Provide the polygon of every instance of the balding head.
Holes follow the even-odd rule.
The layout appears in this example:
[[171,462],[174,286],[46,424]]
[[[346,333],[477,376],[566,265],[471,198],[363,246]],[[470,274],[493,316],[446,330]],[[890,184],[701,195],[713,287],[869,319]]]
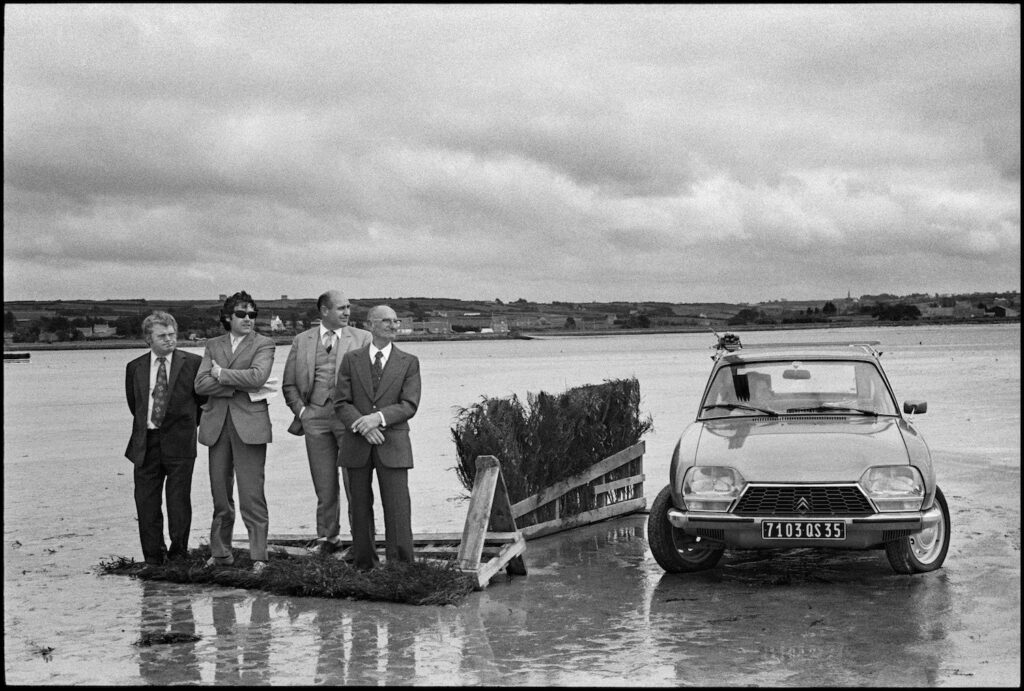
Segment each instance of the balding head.
[[317,305],[321,318],[322,325],[329,330],[334,330],[345,326],[349,323],[350,309],[350,303],[342,290],[328,290],[318,298]]
[[367,316],[374,345],[378,348],[382,348],[393,341],[397,336],[401,322],[392,308],[386,305],[377,305],[370,309]]

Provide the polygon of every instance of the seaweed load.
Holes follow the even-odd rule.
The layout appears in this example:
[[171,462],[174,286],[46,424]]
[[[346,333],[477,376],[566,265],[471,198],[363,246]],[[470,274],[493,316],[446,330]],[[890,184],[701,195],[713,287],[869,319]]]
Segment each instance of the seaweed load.
[[156,565],[136,562],[130,558],[116,557],[100,562],[98,569],[103,574],[127,575],[143,580],[154,580],[178,583],[199,583],[260,590],[279,595],[385,601],[419,605],[459,604],[474,588],[473,580],[461,572],[453,562],[435,563],[422,560],[411,563],[385,563],[370,572],[361,572],[342,560],[327,556],[295,557],[275,554],[262,574],[254,574],[247,569],[252,563],[249,558],[236,553],[234,565],[205,568],[205,561],[211,555],[207,544],[190,551],[187,557]]
[[457,412],[455,425],[451,430],[458,458],[456,473],[463,487],[472,492],[478,455],[491,455],[498,458],[511,501],[518,502],[579,473],[612,454],[639,442],[641,437],[653,427],[652,418],[640,414],[640,387],[636,377],[571,388],[560,394],[528,393],[526,406],[514,394],[506,398],[482,397],[481,401]]

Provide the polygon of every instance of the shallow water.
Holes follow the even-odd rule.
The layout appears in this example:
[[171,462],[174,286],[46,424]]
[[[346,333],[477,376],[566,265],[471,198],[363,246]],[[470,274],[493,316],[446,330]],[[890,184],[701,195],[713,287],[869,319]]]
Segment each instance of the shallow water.
[[[945,568],[921,578],[894,577],[880,553],[791,555],[758,563],[742,553],[728,556],[718,570],[686,579],[662,574],[647,549],[641,515],[530,542],[526,557],[530,575],[477,592],[459,607],[429,607],[282,597],[219,588],[147,583],[93,573],[93,565],[110,554],[140,557],[132,496],[131,464],[122,457],[131,423],[124,397],[124,365],[137,354],[125,350],[34,352],[30,364],[4,364],[4,483],[5,669],[7,683],[247,683],[659,685],[710,684],[1019,685],[1020,427],[1020,327],[1005,325],[743,333],[744,342],[878,340],[898,399],[927,399],[930,411],[915,422],[928,441],[953,514],[953,542]],[[632,375],[640,380],[643,410],[655,419],[644,460],[649,501],[666,480],[671,450],[681,429],[694,415],[710,365],[710,333],[517,341],[410,343],[403,346],[421,358],[424,389],[420,411],[411,423],[417,467],[410,474],[415,532],[460,532],[466,511],[449,430],[456,410],[485,397],[562,389]],[[302,440],[284,432],[291,415],[279,396],[270,403],[276,439],[268,451],[267,488],[272,533],[312,533],[315,503]],[[193,546],[206,541],[212,507],[202,447],[193,484]],[[200,641],[140,648],[132,645],[144,632],[195,631]],[[278,347],[273,375],[281,377],[288,347]]]

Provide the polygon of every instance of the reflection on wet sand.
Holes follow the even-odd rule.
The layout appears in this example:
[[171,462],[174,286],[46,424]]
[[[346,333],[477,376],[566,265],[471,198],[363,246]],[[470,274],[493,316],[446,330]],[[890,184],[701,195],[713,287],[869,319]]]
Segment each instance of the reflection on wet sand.
[[[162,634],[183,634],[187,636],[195,636],[196,625],[191,598],[180,594],[162,584],[145,581],[142,585],[140,616],[140,640],[148,636],[156,636]],[[143,680],[154,685],[164,685],[170,683],[198,683],[201,679],[195,641],[185,641],[180,643],[171,644],[139,645],[139,671]]]
[[[953,608],[950,582],[945,571],[913,577],[892,574],[882,553],[805,550],[727,553],[718,569],[695,574],[664,574],[649,556],[644,535],[645,516],[633,516],[530,542],[529,575],[509,582],[498,580],[457,607],[420,607],[371,602],[282,597],[216,589],[191,595],[182,587],[147,583],[143,598],[143,629],[200,633],[203,643],[166,646],[139,658],[143,679],[157,683],[191,683],[202,669],[206,683],[228,684],[423,685],[750,685],[855,685],[871,679],[908,686],[936,685],[955,672],[943,666],[950,645],[945,625]],[[194,622],[193,612],[212,612],[212,626]]]
[[[737,684],[821,686],[857,684],[860,680],[877,678],[896,685],[919,686],[936,685],[942,663],[946,634],[942,622],[952,602],[948,580],[942,572],[912,577],[891,574],[884,556],[876,551],[854,552],[819,550],[797,550],[774,552],[728,552],[719,569],[697,574],[664,575],[652,591],[647,622],[656,638],[659,652],[677,648],[676,666],[680,681],[696,684]],[[694,667],[692,659],[701,659],[705,664]]]
[[[233,591],[225,594],[215,593],[212,599],[213,625],[217,635],[215,642],[215,684],[256,685],[265,685],[270,683],[269,657],[271,638],[270,596],[262,593],[251,597],[237,594]],[[238,613],[247,605],[251,606],[247,624],[238,624]]]

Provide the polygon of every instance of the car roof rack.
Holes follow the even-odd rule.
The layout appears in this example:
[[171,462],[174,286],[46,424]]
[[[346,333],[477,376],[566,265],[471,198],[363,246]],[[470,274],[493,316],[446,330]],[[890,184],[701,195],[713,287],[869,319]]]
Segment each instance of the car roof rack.
[[746,344],[741,343],[739,336],[732,333],[719,334],[712,330],[717,340],[713,347],[717,353],[711,358],[717,360],[724,355],[738,350],[756,348],[760,349],[775,348],[787,349],[792,348],[852,347],[859,348],[864,352],[879,359],[884,353],[873,346],[880,345],[880,341],[828,341],[806,342]]

